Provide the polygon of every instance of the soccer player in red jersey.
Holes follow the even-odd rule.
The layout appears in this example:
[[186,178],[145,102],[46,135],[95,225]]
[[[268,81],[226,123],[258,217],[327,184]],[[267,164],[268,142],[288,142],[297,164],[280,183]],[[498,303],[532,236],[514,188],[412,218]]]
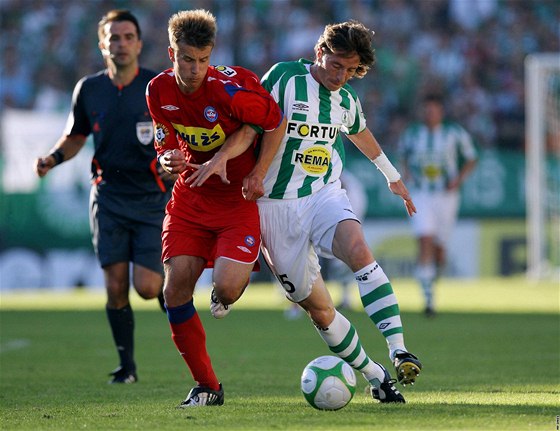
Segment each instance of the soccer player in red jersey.
[[[173,340],[198,385],[192,389],[180,406],[221,405],[224,399],[223,388],[214,372],[206,347],[205,332],[193,303],[193,294],[196,282],[205,268],[213,267],[213,314],[227,311],[226,307],[241,296],[259,255],[260,239],[259,215],[255,199],[263,194],[263,179],[285,129],[282,112],[274,100],[260,85],[257,76],[242,67],[209,66],[217,29],[215,17],[206,10],[179,11],[170,18],[168,28],[170,44],[168,52],[173,67],[161,73],[149,83],[146,96],[155,131],[155,144],[161,166],[170,173],[180,174],[167,207],[162,236],[162,257],[165,272],[164,295]],[[247,136],[248,123],[264,131],[258,161],[255,155],[255,147],[250,147],[239,154],[228,153],[227,171],[210,177],[202,186],[193,187],[190,179],[199,166],[209,162],[222,146],[225,151],[232,143]]]

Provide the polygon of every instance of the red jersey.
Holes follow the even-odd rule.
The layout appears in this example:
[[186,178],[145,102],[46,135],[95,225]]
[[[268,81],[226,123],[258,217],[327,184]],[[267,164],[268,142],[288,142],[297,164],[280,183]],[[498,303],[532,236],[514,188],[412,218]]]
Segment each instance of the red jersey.
[[[205,79],[200,88],[192,94],[186,95],[181,92],[175,80],[173,69],[168,69],[151,80],[147,87],[146,98],[153,121],[155,132],[155,146],[159,155],[170,149],[182,149],[188,162],[201,164],[212,158],[230,134],[237,130],[245,123],[258,126],[266,131],[273,130],[279,126],[283,115],[277,104],[267,91],[262,88],[256,75],[250,71],[240,67],[210,66]],[[227,162],[227,172],[229,185],[223,184],[217,174],[210,177],[203,186],[189,189],[194,192],[223,196],[232,193],[241,196],[242,179],[250,172],[255,163],[254,148],[250,147],[245,153]],[[180,175],[186,179],[193,171],[189,169]],[[184,182],[179,180],[176,187],[185,188]]]

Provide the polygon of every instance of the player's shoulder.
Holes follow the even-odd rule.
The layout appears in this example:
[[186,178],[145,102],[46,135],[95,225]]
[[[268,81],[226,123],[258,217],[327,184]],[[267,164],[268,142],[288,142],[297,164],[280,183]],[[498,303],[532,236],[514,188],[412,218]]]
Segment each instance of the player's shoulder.
[[464,127],[456,121],[448,119],[446,119],[442,122],[442,126],[445,130],[453,132],[460,134],[468,134],[468,133]]
[[259,83],[259,77],[252,71],[243,67],[239,66],[216,65],[209,68],[208,76],[209,76],[208,82],[215,82],[215,85],[221,85],[236,84],[245,87],[251,87],[254,85]]
[[266,75],[272,77],[277,76],[281,76],[287,74],[290,76],[300,75],[304,75],[309,73],[309,66],[313,63],[304,59],[298,59],[300,60],[294,61],[279,62],[272,66]]
[[419,121],[412,121],[405,127],[401,134],[401,137],[406,139],[407,138],[411,138],[418,135],[422,130],[426,129],[426,125],[423,122]]
[[148,89],[151,88],[170,85],[170,83],[174,83],[175,81],[174,73],[172,67],[163,71],[151,78],[148,84]]

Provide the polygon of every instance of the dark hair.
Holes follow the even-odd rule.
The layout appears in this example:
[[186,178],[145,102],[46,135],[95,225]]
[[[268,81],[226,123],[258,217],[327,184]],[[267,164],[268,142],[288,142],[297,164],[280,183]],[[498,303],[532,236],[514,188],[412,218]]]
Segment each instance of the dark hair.
[[335,24],[330,24],[326,26],[315,47],[315,51],[321,49],[329,53],[333,53],[350,56],[357,54],[360,59],[360,64],[356,71],[356,77],[361,78],[365,76],[370,67],[375,63],[375,52],[372,46],[374,32],[365,27],[361,22],[351,20],[346,22]]
[[182,43],[199,48],[203,48],[209,46],[214,46],[217,30],[216,18],[213,14],[206,10],[202,9],[182,11],[176,13],[169,19],[168,26],[168,33],[170,45],[173,49],[177,43]]
[[427,93],[422,99],[424,103],[435,102],[433,103],[438,103],[442,105],[444,104],[444,100],[443,95],[442,95],[438,93]]
[[119,22],[128,21],[133,23],[136,28],[138,39],[141,39],[141,32],[139,24],[136,18],[129,10],[123,9],[115,9],[110,11],[105,15],[101,19],[98,24],[98,34],[99,40],[102,40],[105,35],[104,27],[106,23],[115,22]]

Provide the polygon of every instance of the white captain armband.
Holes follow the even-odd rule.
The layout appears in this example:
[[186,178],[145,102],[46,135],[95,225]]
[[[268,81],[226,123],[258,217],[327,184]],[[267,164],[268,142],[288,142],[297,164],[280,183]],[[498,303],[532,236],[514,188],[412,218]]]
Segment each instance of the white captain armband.
[[376,158],[371,160],[382,173],[385,177],[389,183],[397,182],[401,179],[401,175],[383,152]]

